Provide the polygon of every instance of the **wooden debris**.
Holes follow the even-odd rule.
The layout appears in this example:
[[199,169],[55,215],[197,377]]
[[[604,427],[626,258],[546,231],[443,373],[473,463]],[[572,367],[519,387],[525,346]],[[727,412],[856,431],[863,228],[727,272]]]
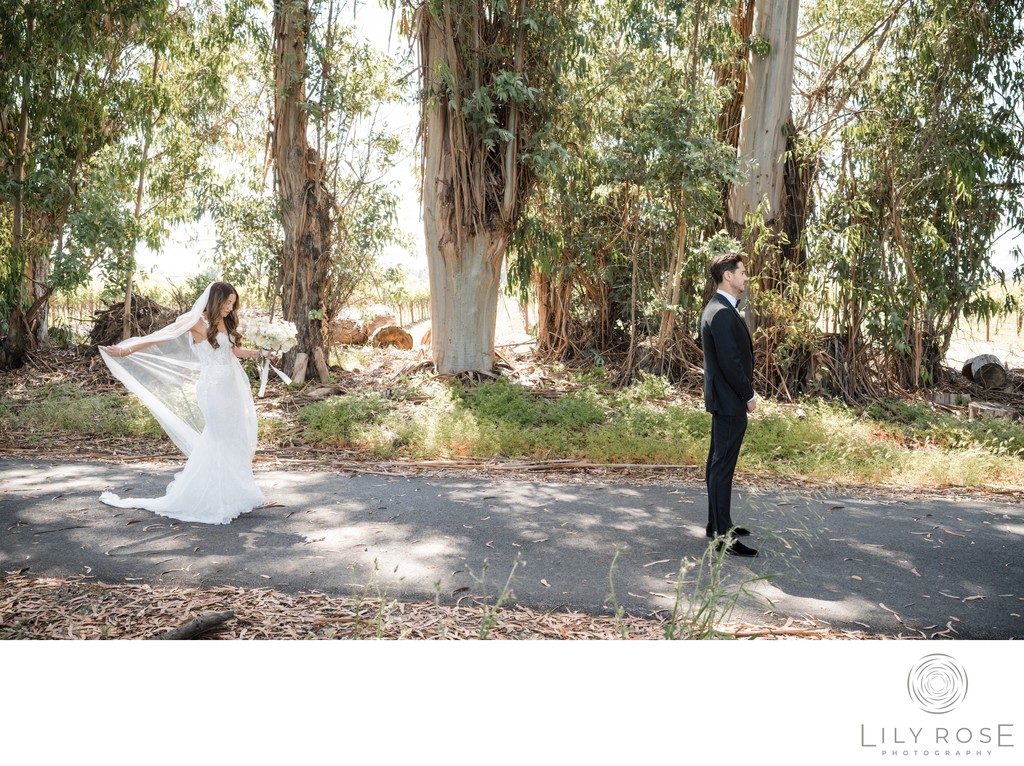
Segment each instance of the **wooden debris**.
[[335,318],[329,325],[330,345],[364,345],[369,337],[361,322],[353,319]]
[[[435,640],[478,640],[484,617],[491,611],[488,605],[464,594],[455,604],[404,602],[380,598],[334,596],[318,592],[291,594],[271,590],[217,586],[204,588],[160,587],[134,583],[110,584],[84,579],[32,578],[12,573],[0,577],[0,639],[138,639],[159,634],[183,614],[197,614],[196,622],[209,612],[234,613],[234,618],[221,623],[221,630],[200,634],[202,640],[251,639],[344,639],[367,638]],[[645,640],[664,639],[670,623],[661,611],[643,616],[591,615],[572,610],[544,611],[514,605],[497,611],[495,624],[487,637],[499,640]],[[756,640],[861,640],[922,638],[918,636],[890,636],[835,628],[826,623],[789,618],[784,625],[731,624],[718,626],[714,637]]]
[[1007,370],[1001,361],[995,356],[988,354],[973,357],[967,360],[962,369],[962,375],[987,389],[999,389],[1007,384]]
[[319,387],[307,393],[302,394],[303,400],[318,401],[333,396],[343,395],[348,392],[344,386],[335,384]]
[[394,325],[398,326],[398,320],[388,308],[383,306],[371,307],[375,312],[373,318],[365,326],[365,332],[371,338],[378,329],[385,326]]
[[234,611],[228,610],[221,612],[207,612],[197,618],[191,620],[176,628],[154,637],[158,640],[184,640],[193,638],[234,618]]
[[297,352],[292,369],[291,376],[293,384],[297,386],[302,386],[305,382],[309,358],[307,354],[303,352]]
[[959,407],[968,405],[971,401],[970,394],[951,392],[933,392],[931,398],[933,403],[949,407]]
[[[136,294],[132,296],[129,322],[131,336],[139,336],[148,334],[170,323],[175,319],[174,312],[150,299]],[[122,340],[125,310],[123,301],[111,305],[106,309],[95,312],[95,321],[90,336],[90,342],[95,346],[116,344]]]
[[329,376],[330,376],[323,349],[319,347],[314,349],[314,363],[321,383],[326,384],[329,382]]
[[413,340],[411,334],[402,328],[395,325],[391,325],[378,328],[371,337],[370,344],[375,348],[391,347],[410,351],[413,347]]
[[968,419],[972,421],[984,418],[994,418],[1012,420],[1017,419],[1017,412],[1013,409],[994,404],[982,402],[971,402],[968,406]]

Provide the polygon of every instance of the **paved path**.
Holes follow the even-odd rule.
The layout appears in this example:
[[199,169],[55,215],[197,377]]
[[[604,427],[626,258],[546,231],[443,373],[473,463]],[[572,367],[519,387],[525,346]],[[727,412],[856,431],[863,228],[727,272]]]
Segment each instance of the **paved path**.
[[[698,558],[705,550],[703,488],[670,481],[648,487],[569,479],[438,478],[259,470],[256,478],[276,507],[260,508],[223,527],[177,522],[142,511],[124,511],[103,506],[96,498],[107,487],[121,494],[160,495],[175,470],[170,466],[0,460],[0,567],[9,573],[27,567],[34,576],[89,575],[105,582],[136,581],[166,585],[228,585],[355,594],[372,582],[389,598],[446,600],[499,591],[520,555],[513,588],[519,604],[608,614],[609,574],[617,547],[621,550],[614,582],[619,603],[634,615],[672,608],[681,558]],[[865,498],[837,491],[824,493],[739,492],[734,517],[756,530],[752,541],[764,554],[753,560],[727,558],[725,576],[732,587],[760,577],[750,586],[759,596],[742,598],[734,618],[756,623],[809,616],[835,626],[891,633],[920,630],[929,636],[952,625],[960,639],[1024,637],[1024,508],[982,500]]]

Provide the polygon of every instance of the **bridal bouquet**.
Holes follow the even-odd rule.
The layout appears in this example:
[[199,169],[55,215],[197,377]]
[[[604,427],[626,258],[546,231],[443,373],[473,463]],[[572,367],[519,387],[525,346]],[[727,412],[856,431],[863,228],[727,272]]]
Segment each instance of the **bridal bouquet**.
[[[294,323],[280,320],[270,320],[269,318],[253,314],[246,314],[245,319],[245,333],[247,340],[264,350],[279,353],[285,353],[295,346],[297,341],[297,330]],[[261,383],[258,396],[264,397],[269,375],[271,368],[287,384],[291,384],[291,379],[281,371],[271,365],[268,359],[264,359],[261,371]]]
[[284,354],[296,345],[297,339],[297,330],[294,323],[280,320],[270,320],[265,317],[250,314],[247,318],[246,335],[247,339],[262,349]]

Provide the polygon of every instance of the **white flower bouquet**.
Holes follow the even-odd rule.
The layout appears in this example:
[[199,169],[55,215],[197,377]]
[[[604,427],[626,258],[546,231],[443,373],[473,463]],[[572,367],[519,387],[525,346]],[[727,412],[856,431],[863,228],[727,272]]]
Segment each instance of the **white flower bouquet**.
[[[294,323],[280,320],[271,320],[264,316],[248,313],[244,317],[245,338],[251,343],[266,351],[272,351],[276,353],[285,353],[295,346],[297,342],[297,330]],[[265,359],[261,371],[261,383],[258,396],[264,397],[269,375],[271,368],[287,384],[291,384],[291,379],[284,373],[271,365],[269,359]]]
[[247,340],[262,349],[279,353],[285,353],[295,346],[297,339],[297,330],[294,323],[280,320],[271,320],[263,316],[249,315],[247,319],[245,332]]

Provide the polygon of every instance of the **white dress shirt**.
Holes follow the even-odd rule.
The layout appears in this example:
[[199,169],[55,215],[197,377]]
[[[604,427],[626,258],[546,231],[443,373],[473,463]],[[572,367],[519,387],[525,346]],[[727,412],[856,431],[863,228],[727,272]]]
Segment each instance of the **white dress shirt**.
[[717,290],[717,293],[725,297],[732,307],[738,312],[738,299],[733,296],[729,293],[723,290]]

